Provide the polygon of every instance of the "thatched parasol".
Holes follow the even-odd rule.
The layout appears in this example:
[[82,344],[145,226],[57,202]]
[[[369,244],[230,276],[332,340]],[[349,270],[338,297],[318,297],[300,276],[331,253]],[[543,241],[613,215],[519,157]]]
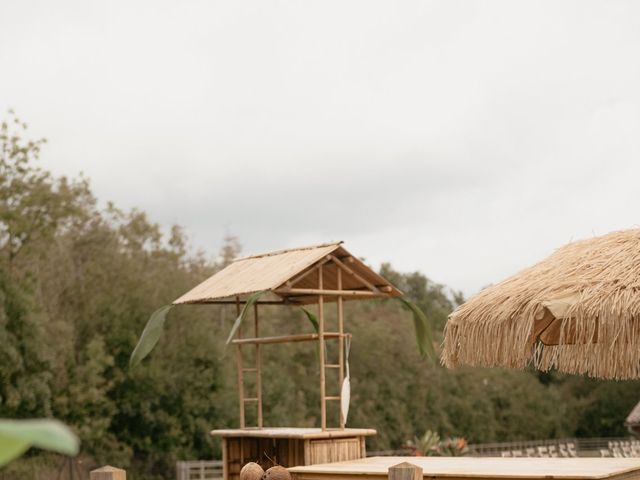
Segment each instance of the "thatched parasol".
[[640,378],[640,229],[634,229],[567,244],[543,261],[493,286],[487,288],[460,306],[450,315],[446,326],[442,363],[449,367],[461,364],[522,368],[531,364],[542,370],[556,369],[560,371],[603,378],[630,379]]

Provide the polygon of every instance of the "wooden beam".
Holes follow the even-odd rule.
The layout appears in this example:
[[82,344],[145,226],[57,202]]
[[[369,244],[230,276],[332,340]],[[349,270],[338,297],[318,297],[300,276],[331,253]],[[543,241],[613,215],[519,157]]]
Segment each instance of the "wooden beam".
[[[240,304],[242,305],[248,302],[245,300],[238,300],[240,301],[232,300],[214,300],[216,301],[204,302],[193,303],[190,305],[235,305]],[[290,299],[283,299],[285,300],[263,301],[256,301],[255,304],[260,305],[286,305],[291,303],[293,301]]]
[[[299,334],[278,336],[234,339],[232,343],[237,345],[252,344],[267,344],[288,343],[310,341],[315,341],[319,340],[320,334]],[[340,333],[338,332],[324,332],[324,338],[340,338]]]
[[[355,278],[362,283],[373,292],[378,293],[378,288],[347,266],[339,259],[335,256],[330,254],[329,256],[339,269],[344,271]],[[337,289],[342,290],[341,286]]]
[[347,297],[351,296],[375,298],[378,297],[387,297],[389,294],[382,292],[374,292],[367,290],[331,290],[321,289],[299,288],[288,288],[284,287],[274,291],[274,292],[283,295],[319,295],[340,296]]
[[323,265],[331,260],[330,256],[326,256],[308,269],[304,271],[295,277],[286,281],[285,284],[289,287],[298,282],[317,270]]

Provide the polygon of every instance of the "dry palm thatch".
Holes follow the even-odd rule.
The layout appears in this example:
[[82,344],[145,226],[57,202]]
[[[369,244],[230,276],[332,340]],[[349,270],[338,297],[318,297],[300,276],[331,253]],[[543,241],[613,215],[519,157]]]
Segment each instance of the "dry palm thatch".
[[446,325],[442,363],[449,367],[461,364],[522,368],[531,364],[542,370],[556,369],[560,371],[603,378],[630,379],[640,378],[640,229],[633,229],[568,244],[541,262],[483,291],[456,309],[450,316]]

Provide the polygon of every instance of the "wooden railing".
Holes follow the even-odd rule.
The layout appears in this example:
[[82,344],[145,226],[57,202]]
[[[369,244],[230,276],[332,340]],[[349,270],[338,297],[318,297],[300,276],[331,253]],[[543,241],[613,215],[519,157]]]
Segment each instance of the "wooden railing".
[[213,461],[179,461],[176,465],[176,476],[177,480],[221,480],[223,477],[223,462],[218,460]]
[[[563,447],[568,451],[574,449],[577,457],[598,457],[603,456],[602,451],[617,446],[634,446],[639,439],[628,437],[605,437],[571,438],[499,442],[479,444],[469,444],[466,456],[478,457],[483,456],[494,457],[509,456],[507,452],[521,451],[523,456],[527,456],[527,452],[535,452],[530,456],[537,456],[539,447],[550,447],[560,451]],[[395,450],[373,451],[367,450],[367,456],[413,456],[414,452],[408,449],[397,449]]]

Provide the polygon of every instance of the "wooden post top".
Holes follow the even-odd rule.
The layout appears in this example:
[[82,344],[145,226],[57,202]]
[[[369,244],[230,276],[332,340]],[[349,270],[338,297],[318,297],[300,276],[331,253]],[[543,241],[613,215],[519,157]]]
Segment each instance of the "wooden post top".
[[107,465],[98,469],[94,470],[90,472],[90,480],[126,480],[126,471],[121,469],[110,466]]
[[423,470],[421,467],[408,462],[402,462],[402,463],[389,467],[388,472],[388,480],[422,480],[423,476]]

